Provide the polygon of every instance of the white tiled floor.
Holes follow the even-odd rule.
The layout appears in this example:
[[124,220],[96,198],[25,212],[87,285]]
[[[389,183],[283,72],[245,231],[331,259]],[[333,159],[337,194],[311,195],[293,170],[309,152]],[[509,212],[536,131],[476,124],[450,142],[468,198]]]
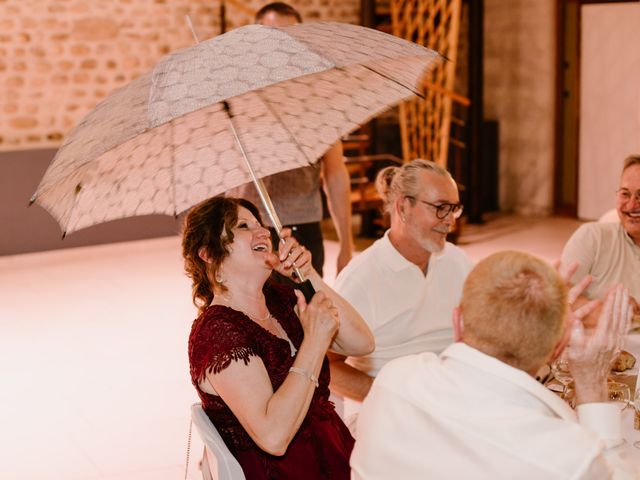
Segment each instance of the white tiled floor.
[[[190,285],[182,270],[178,237],[157,239],[0,258],[0,478],[10,480],[52,479],[170,480],[183,479],[190,405],[198,399],[189,381],[186,349],[189,326],[196,312],[190,302]],[[571,219],[500,217],[481,227],[467,226],[460,243],[476,261],[493,252],[507,248],[529,251],[549,260],[557,258],[565,241],[580,222]],[[195,432],[189,478],[200,478],[195,461],[202,449]],[[327,277],[334,277],[335,242],[327,241]]]

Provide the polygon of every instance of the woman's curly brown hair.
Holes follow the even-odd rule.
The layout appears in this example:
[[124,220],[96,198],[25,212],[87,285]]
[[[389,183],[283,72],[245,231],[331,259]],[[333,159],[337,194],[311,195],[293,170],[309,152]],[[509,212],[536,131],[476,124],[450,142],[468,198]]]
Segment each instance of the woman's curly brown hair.
[[[236,225],[238,217],[238,209],[240,205],[250,211],[262,225],[262,221],[259,212],[254,204],[244,199],[216,196],[202,202],[191,208],[184,220],[182,236],[182,252],[186,274],[192,279],[192,293],[193,303],[201,312],[210,305],[214,297],[213,286],[216,282],[216,274],[224,260],[230,253],[229,246],[233,241],[233,235],[232,228]],[[212,263],[207,263],[200,257],[199,252],[203,246],[207,254],[211,259]],[[217,283],[218,289],[227,290],[223,284]]]

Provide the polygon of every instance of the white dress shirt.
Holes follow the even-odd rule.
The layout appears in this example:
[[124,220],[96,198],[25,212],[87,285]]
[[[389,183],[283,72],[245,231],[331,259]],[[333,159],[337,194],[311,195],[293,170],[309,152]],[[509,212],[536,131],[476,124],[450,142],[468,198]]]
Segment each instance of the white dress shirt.
[[[616,444],[620,438],[620,412],[614,404],[589,404],[578,407],[579,420],[567,404],[527,374],[462,343],[456,343],[447,348],[440,356],[428,353],[401,358],[389,363],[378,375],[358,417],[356,445],[351,458],[352,478],[356,480],[419,479],[513,479],[521,480],[562,479],[611,479],[612,465],[604,455],[605,443]],[[637,478],[628,465],[617,465],[618,478]]]

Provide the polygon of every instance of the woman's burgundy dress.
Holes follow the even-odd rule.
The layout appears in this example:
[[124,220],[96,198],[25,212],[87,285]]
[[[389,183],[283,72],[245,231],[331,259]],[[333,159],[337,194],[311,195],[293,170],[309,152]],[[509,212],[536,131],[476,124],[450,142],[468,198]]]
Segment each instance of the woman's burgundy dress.
[[[306,416],[284,455],[280,457],[267,454],[256,445],[224,402],[219,396],[207,394],[199,388],[198,383],[208,369],[218,372],[229,366],[231,361],[248,362],[250,356],[257,356],[263,361],[275,392],[284,381],[294,361],[288,342],[273,335],[254,322],[243,313],[224,306],[213,305],[209,307],[194,321],[189,340],[189,355],[191,379],[201,399],[203,407],[228,447],[240,464],[248,480],[261,479],[326,479],[337,480],[349,478],[349,457],[353,448],[354,440],[329,400],[329,372],[328,361],[325,356],[319,379],[319,386],[315,392]],[[303,330],[293,309],[297,299],[290,287],[268,282],[264,288],[268,309],[279,322],[298,350],[303,338]]]

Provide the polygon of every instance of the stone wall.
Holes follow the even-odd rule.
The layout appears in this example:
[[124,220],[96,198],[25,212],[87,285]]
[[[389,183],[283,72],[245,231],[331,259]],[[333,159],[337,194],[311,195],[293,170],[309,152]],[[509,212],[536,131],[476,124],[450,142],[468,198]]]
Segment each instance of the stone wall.
[[[220,33],[220,0],[0,0],[0,150],[6,151],[58,147],[67,132],[108,93],[150,69],[161,56],[175,49],[192,45],[193,38],[184,18],[188,13],[201,40]],[[502,210],[515,210],[524,213],[547,213],[552,206],[553,168],[554,53],[554,0],[485,0],[485,118],[498,120],[500,124],[500,205]],[[307,20],[324,19],[358,23],[360,0],[289,0]],[[254,12],[267,0],[226,0],[227,29],[250,23]]]
[[[286,0],[287,3],[297,9],[305,21],[330,20],[359,24],[360,4],[360,0]],[[265,4],[270,3],[271,0],[226,0],[225,5],[228,18],[227,21],[227,29],[234,28],[249,23],[253,21],[254,13]],[[219,5],[220,0],[215,0],[216,5]]]
[[555,2],[551,0],[485,0],[484,103],[484,118],[498,120],[500,130],[499,165],[500,210],[516,211],[523,214],[546,214],[550,212],[553,204],[554,155],[555,63]]
[[[58,147],[66,133],[92,108],[110,92],[152,68],[159,58],[173,50],[191,45],[194,40],[185,20],[188,13],[200,40],[220,33],[220,0],[0,0],[0,150],[6,151],[53,147]],[[324,19],[358,23],[359,0],[300,0],[291,2],[306,19]],[[252,21],[253,14],[265,1],[226,0],[227,30]]]

